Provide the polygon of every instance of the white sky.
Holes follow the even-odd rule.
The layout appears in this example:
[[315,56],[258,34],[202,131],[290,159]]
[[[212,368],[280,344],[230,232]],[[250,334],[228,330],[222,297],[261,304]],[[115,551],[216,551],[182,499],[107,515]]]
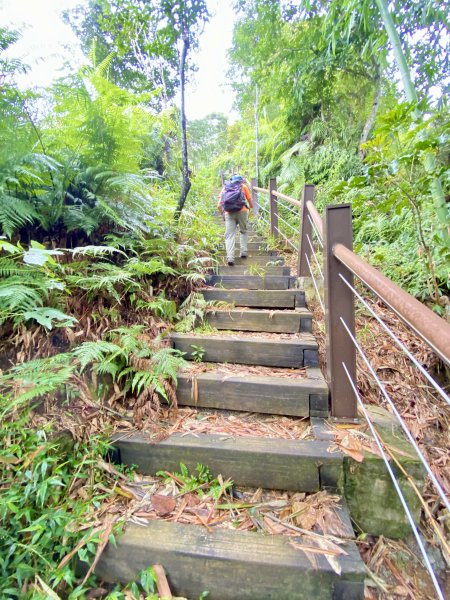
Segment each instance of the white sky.
[[[63,10],[79,4],[81,0],[0,0],[0,23],[6,26],[25,28],[19,41],[9,52],[10,57],[20,58],[30,66],[30,71],[22,81],[22,85],[33,86],[48,86],[56,78],[61,76],[64,63],[69,62],[74,71],[82,63],[82,56],[77,38],[69,26],[64,23],[60,16]],[[235,18],[230,4],[221,0],[207,0],[212,16],[200,40],[200,50],[193,58],[199,69],[193,82],[189,84],[186,94],[186,111],[189,119],[201,118],[213,112],[221,112],[232,117],[236,116],[232,114],[233,92],[226,86],[227,50],[231,45],[232,31]]]

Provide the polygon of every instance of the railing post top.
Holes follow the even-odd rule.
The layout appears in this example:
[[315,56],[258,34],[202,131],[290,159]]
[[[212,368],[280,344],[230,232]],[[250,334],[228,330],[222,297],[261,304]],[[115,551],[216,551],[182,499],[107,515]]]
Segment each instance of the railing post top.
[[303,188],[303,193],[302,197],[304,202],[308,201],[312,201],[314,204],[315,189],[315,185],[313,184],[305,184]]
[[343,204],[329,205],[325,207],[325,212],[327,213],[332,210],[344,208],[352,208],[352,204],[350,203],[341,203]]

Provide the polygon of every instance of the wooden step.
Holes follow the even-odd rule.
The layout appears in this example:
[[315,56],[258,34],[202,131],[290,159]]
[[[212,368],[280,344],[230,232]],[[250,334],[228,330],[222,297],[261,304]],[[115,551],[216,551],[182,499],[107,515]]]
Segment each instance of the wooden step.
[[194,361],[196,349],[192,346],[196,346],[203,349],[202,362],[210,362],[229,363],[277,367],[298,368],[306,366],[318,366],[318,345],[311,334],[299,334],[296,338],[287,339],[275,337],[255,337],[247,335],[224,335],[220,336],[183,334],[173,333],[170,337],[173,347],[185,353],[185,359]]
[[235,275],[266,276],[264,275],[273,276],[290,276],[291,270],[289,266],[269,266],[246,264],[236,264],[233,266],[219,266],[214,268],[215,273],[221,276],[228,275]]
[[[264,255],[275,256],[279,256],[278,252],[274,250],[266,250],[266,249],[262,247],[261,249],[248,249],[246,254],[250,257]],[[240,253],[240,249],[239,246],[236,246],[236,253]]]
[[319,368],[307,368],[307,375],[304,379],[275,376],[235,375],[219,368],[198,374],[194,377],[188,372],[179,374],[177,378],[177,400],[179,405],[183,405],[207,408],[306,417],[310,415],[316,417],[328,417],[328,387]]
[[[271,256],[266,253],[261,255],[253,256],[249,256],[244,259],[237,255],[234,260],[235,265],[254,265],[271,266],[284,265],[284,258],[280,256]],[[216,257],[219,265],[227,265],[227,259],[224,255]]]
[[343,458],[341,453],[328,452],[331,442],[258,437],[234,437],[215,434],[173,434],[164,440],[157,443],[145,434],[133,433],[124,437],[119,434],[113,439],[114,447],[118,450],[121,464],[129,466],[135,465],[140,473],[147,475],[154,475],[159,471],[178,472],[182,462],[193,472],[197,464],[207,465],[214,477],[220,474],[225,478],[231,478],[236,485],[295,491],[314,492],[321,490],[321,468],[326,471],[327,486],[331,487],[331,477],[334,477],[334,485],[337,489],[342,484],[343,470]]
[[[341,547],[346,553],[334,558],[341,568],[341,574],[337,575],[324,555],[313,554],[316,567],[312,567],[310,559],[302,550],[293,547],[285,537],[277,535],[267,536],[256,533],[233,530],[205,528],[199,525],[188,525],[158,520],[146,522],[145,526],[128,523],[123,535],[116,537],[116,545],[109,544],[101,556],[96,568],[97,577],[109,583],[136,581],[138,572],[154,564],[161,564],[167,573],[171,591],[178,596],[194,599],[201,597],[204,591],[208,591],[210,600],[329,600],[362,600],[364,596],[364,582],[366,571],[354,541],[345,542]],[[298,538],[299,544],[308,542]]]
[[233,309],[209,311],[207,315],[207,320],[212,327],[221,330],[285,333],[312,332],[312,315],[306,308],[294,310],[247,310]]
[[200,290],[206,301],[222,301],[239,306],[262,308],[292,308],[305,306],[305,291],[295,289],[283,290],[237,290],[227,290],[214,288]]
[[295,286],[296,278],[285,275],[276,276],[268,275],[263,277],[259,276],[245,275],[210,275],[205,277],[205,285],[220,287],[224,289],[273,290],[286,290]]
[[[248,250],[251,251],[257,251],[272,252],[276,252],[275,250],[273,251],[269,251],[265,248],[267,248],[266,242],[250,241],[248,243]],[[240,244],[238,240],[236,240],[236,248],[240,250]]]

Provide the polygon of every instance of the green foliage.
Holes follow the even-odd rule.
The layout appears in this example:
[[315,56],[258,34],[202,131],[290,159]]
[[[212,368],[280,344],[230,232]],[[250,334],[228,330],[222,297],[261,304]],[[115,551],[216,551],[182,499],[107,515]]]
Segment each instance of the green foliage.
[[[105,496],[106,477],[98,468],[98,458],[106,453],[107,445],[103,439],[92,437],[88,444],[78,445],[69,438],[54,435],[50,424],[37,429],[31,422],[32,412],[31,403],[46,393],[58,391],[67,382],[72,370],[67,356],[61,355],[55,359],[37,361],[15,368],[11,374],[0,379],[0,428],[3,442],[0,451],[0,472],[2,501],[0,505],[0,596],[7,598],[36,598],[35,580],[40,580],[52,590],[73,590],[77,585],[73,560],[62,566],[57,566],[85,535],[87,541],[76,554],[82,560],[92,560],[99,537],[93,533],[95,518],[95,512]],[[88,481],[89,499],[72,493],[73,485]],[[11,385],[16,391],[15,395],[11,391]]]
[[[450,145],[450,131],[448,125],[448,110],[438,111],[418,125],[413,125],[412,106],[400,105],[393,110],[384,114],[372,140],[366,144],[366,159],[367,167],[364,174],[336,187],[334,196],[345,201],[352,200],[356,218],[355,223],[357,247],[390,277],[414,294],[422,298],[431,297],[438,306],[442,294],[449,293],[448,266],[450,258],[450,250],[438,233],[433,200],[429,194],[431,182],[437,175],[446,181],[447,194],[449,187],[449,168],[446,158]],[[431,153],[436,160],[435,171],[425,170],[422,166],[425,153]]]
[[144,326],[137,325],[129,328],[123,327],[109,331],[104,340],[95,342],[84,342],[73,350],[73,354],[79,362],[81,371],[85,370],[87,366],[92,366],[97,373],[110,375],[114,381],[121,381],[124,393],[140,394],[145,390],[150,388],[167,401],[170,402],[164,381],[176,382],[178,372],[185,364],[181,352],[171,348],[157,348],[144,334]]
[[[0,251],[8,252],[8,257],[0,253],[0,324],[11,320],[15,327],[27,321],[34,321],[48,329],[52,329],[55,325],[61,327],[71,326],[76,322],[75,318],[64,313],[56,307],[62,305],[62,297],[65,286],[61,279],[61,270],[52,256],[55,252],[45,250],[36,243],[28,250],[24,250],[20,244],[14,245],[0,240]],[[52,306],[43,306],[48,303]]]
[[198,363],[202,362],[205,354],[206,352],[205,348],[199,345],[191,344],[192,352],[191,352],[193,360]]
[[139,91],[152,91],[152,105],[157,109],[173,97],[179,86],[179,45],[184,35],[188,36],[190,45],[195,48],[198,42],[198,36],[209,15],[205,0],[194,0],[190,2],[176,2],[172,0],[159,0],[145,6],[145,11],[138,0],[90,0],[86,9],[84,5],[66,13],[66,18],[71,24],[81,41],[86,53],[96,43],[101,61],[114,55],[114,69],[111,69],[111,76],[117,84],[125,88]]
[[208,308],[214,305],[214,304],[205,300],[203,295],[199,293],[193,292],[188,297],[181,305],[177,317],[178,321],[175,326],[175,330],[179,332],[184,333],[191,331],[203,323]]
[[[233,483],[230,479],[221,484],[218,479],[213,477],[208,467],[200,464],[196,464],[195,473],[190,473],[188,467],[184,464],[180,462],[180,472],[172,473],[176,478],[183,483],[179,493],[184,494],[190,492],[196,492],[201,500],[206,495],[210,496],[214,499],[218,499],[225,490],[232,487]],[[162,471],[156,474],[163,477],[167,483],[171,482],[172,478],[168,476],[166,472]]]

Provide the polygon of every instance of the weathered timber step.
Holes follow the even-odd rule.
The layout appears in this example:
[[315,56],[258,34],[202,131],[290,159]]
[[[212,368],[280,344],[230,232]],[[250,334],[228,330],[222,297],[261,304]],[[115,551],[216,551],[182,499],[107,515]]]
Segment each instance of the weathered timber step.
[[[267,250],[263,247],[260,248],[262,249],[248,249],[246,254],[250,257],[255,257],[263,255],[265,256],[267,255],[271,257],[278,257],[279,255],[278,251],[272,250]],[[240,254],[240,250],[239,246],[236,246],[236,254]]]
[[189,372],[178,374],[177,397],[178,404],[197,407],[304,417],[310,416],[328,417],[328,388],[319,368],[307,368],[307,375],[304,379],[275,376],[233,375],[219,368],[192,377]]
[[295,289],[283,290],[241,290],[237,289],[231,290],[212,288],[200,290],[206,301],[222,301],[239,306],[259,308],[288,308],[305,307],[305,291]]
[[227,266],[219,266],[214,268],[215,274],[222,276],[228,275],[235,276],[249,275],[264,276],[290,276],[291,270],[289,266],[269,266],[257,265],[239,264],[241,265]]
[[312,328],[312,314],[305,308],[294,310],[242,310],[238,309],[232,309],[211,311],[207,313],[207,320],[212,327],[221,330],[229,330],[259,332],[290,333],[307,332],[311,332]]
[[[116,538],[116,546],[109,544],[101,556],[95,572],[103,580],[110,583],[135,581],[139,572],[153,564],[162,564],[167,574],[171,591],[178,596],[197,599],[207,590],[209,600],[317,600],[363,600],[365,569],[355,543],[351,541],[340,546],[346,553],[335,558],[342,571],[340,576],[335,573],[324,555],[314,554],[315,569],[304,552],[292,546],[286,538],[278,535],[265,536],[254,533],[221,529],[208,530],[201,526],[154,520],[143,526],[128,523],[124,533]],[[305,543],[303,539],[298,539],[298,543]]]
[[297,280],[293,277],[281,275],[277,276],[268,275],[264,276],[240,275],[235,275],[210,275],[205,278],[206,285],[221,287],[225,289],[251,289],[286,290],[294,287]]
[[140,473],[153,476],[159,471],[178,472],[182,463],[194,472],[197,464],[207,465],[214,477],[220,474],[225,478],[231,478],[236,485],[305,492],[315,492],[321,489],[321,470],[327,487],[339,488],[342,484],[343,470],[343,458],[341,454],[328,452],[330,442],[257,437],[235,437],[213,434],[174,434],[160,442],[153,442],[144,435],[136,433],[123,439],[119,435],[112,441],[119,454],[121,463],[128,466],[135,465]]
[[[246,248],[250,251],[261,251],[265,253],[268,252],[269,254],[272,253],[276,253],[276,251],[274,250],[267,250],[267,244],[264,242],[253,241],[249,241],[248,244],[248,248]],[[236,241],[236,248],[240,250],[240,245],[239,241]]]
[[254,337],[247,335],[228,335],[216,336],[184,334],[173,333],[170,337],[173,347],[186,353],[185,358],[189,360],[194,360],[196,353],[195,345],[203,350],[202,361],[211,362],[230,363],[276,367],[299,368],[305,366],[318,366],[318,346],[311,334],[303,334],[291,339],[283,339],[263,337]]
[[[255,256],[248,256],[244,259],[237,255],[234,260],[235,265],[252,265],[275,266],[284,266],[284,258],[281,256],[275,256],[267,254],[263,254]],[[221,255],[216,257],[219,265],[227,265],[227,260],[226,256]]]

